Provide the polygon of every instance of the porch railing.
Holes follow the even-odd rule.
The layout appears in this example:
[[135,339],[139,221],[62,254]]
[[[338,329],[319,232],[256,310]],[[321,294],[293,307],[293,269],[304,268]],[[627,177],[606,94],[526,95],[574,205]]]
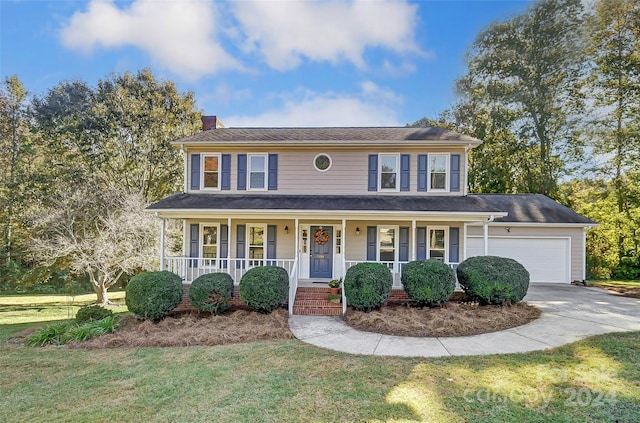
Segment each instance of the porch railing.
[[[401,276],[402,270],[409,261],[384,261],[382,262],[378,262],[387,266],[390,270],[393,277],[393,289],[402,289]],[[345,263],[345,273],[351,267],[356,264],[366,262],[368,261],[360,261],[346,260]],[[446,263],[450,267],[455,270],[459,263]],[[461,289],[458,282],[456,277],[456,290]]]
[[175,273],[182,277],[184,282],[190,283],[198,277],[204,274],[213,273],[228,273],[234,281],[234,285],[238,285],[243,275],[251,268],[261,266],[278,266],[282,267],[286,270],[291,278],[295,273],[297,268],[295,259],[254,259],[218,258],[214,259],[210,258],[174,257],[165,257],[163,270],[167,270]]

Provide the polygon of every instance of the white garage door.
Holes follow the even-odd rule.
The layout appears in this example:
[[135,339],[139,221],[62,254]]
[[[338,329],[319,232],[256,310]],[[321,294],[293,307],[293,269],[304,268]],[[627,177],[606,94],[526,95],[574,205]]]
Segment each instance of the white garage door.
[[[556,282],[561,283],[570,282],[570,240],[566,238],[489,237],[489,255],[513,258],[519,262],[529,271],[531,282]],[[484,241],[482,237],[467,237],[467,257],[484,255]]]

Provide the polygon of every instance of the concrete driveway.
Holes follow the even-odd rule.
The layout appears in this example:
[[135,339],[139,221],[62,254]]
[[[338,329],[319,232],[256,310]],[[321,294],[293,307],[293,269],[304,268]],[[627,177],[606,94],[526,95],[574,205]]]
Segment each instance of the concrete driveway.
[[542,317],[528,324],[502,331],[474,336],[427,338],[402,337],[359,331],[345,324],[340,317],[314,316],[291,316],[289,320],[290,329],[297,338],[307,343],[332,350],[356,354],[417,357],[461,356],[468,355],[512,353],[542,350],[570,343],[593,335],[614,332],[640,330],[640,299],[628,298],[613,294],[601,289],[563,284],[547,284],[537,283],[531,285],[524,301],[541,309]]

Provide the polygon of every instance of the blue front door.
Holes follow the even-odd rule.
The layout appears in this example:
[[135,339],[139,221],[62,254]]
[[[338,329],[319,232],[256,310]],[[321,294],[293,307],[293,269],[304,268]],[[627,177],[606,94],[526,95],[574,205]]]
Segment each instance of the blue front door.
[[332,278],[332,273],[333,251],[332,247],[333,243],[332,232],[332,227],[312,226],[310,229],[311,238],[310,259],[310,278]]

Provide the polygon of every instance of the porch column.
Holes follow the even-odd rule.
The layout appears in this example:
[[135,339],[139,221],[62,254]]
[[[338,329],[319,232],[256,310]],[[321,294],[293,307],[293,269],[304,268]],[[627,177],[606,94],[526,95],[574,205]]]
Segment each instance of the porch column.
[[344,275],[346,271],[346,240],[347,236],[346,229],[346,219],[342,219],[342,236],[341,240],[342,244],[341,246],[342,264],[342,273],[344,277]]
[[463,225],[463,245],[462,260],[459,261],[461,262],[467,259],[467,238],[468,224],[466,221]]
[[232,221],[231,217],[228,217],[227,228],[227,264],[229,272],[230,274],[231,268],[231,253],[232,245],[231,241],[232,227]]
[[488,222],[484,221],[486,222],[483,222],[483,231],[484,249],[484,255],[487,256],[488,254]]
[[417,228],[416,221],[414,218],[412,221],[412,231],[411,240],[412,238],[411,245],[411,261],[415,261],[416,259],[416,242]]
[[165,270],[165,230],[166,222],[165,218],[161,218],[161,223],[160,244],[160,271]]
[[297,265],[295,270],[296,272],[295,278],[296,282],[298,280],[300,265],[299,261],[298,261],[300,256],[299,247],[299,218],[296,217],[294,222],[295,230],[295,246],[294,259]]

